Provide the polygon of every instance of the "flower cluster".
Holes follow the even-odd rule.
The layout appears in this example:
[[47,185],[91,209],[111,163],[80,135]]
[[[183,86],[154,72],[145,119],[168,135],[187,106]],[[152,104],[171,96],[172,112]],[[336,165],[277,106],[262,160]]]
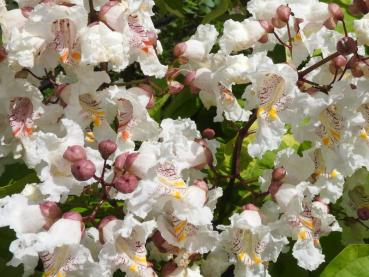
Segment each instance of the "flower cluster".
[[[5,159],[0,168],[20,160],[36,172],[39,182],[27,184],[21,192],[0,199],[0,226],[13,229],[17,237],[9,246],[14,258],[7,264],[14,266],[23,265],[25,276],[31,275],[36,268],[49,276],[111,276],[119,270],[130,276],[220,276],[233,265],[235,276],[269,276],[268,266],[276,262],[281,253],[291,251],[299,266],[310,271],[317,269],[326,259],[319,238],[344,229],[343,243],[359,242],[369,237],[369,66],[364,47],[369,44],[369,3],[355,0],[348,10],[362,18],[354,21],[354,32],[347,31],[344,13],[338,5],[311,0],[251,0],[246,4],[250,17],[242,21],[225,20],[221,34],[213,24],[200,25],[193,36],[173,47],[173,64],[165,66],[159,60],[162,48],[152,20],[154,0],[93,1],[67,0],[17,0],[19,8],[8,10],[4,1],[0,2],[0,21],[3,43],[0,52],[0,156]],[[170,97],[174,100],[186,90],[200,99],[205,109],[216,108],[215,122],[233,122],[239,126],[231,159],[231,171],[228,175],[218,172],[217,155],[221,142],[211,127],[200,132],[194,121],[188,118],[167,118],[158,122],[150,116],[150,109],[162,107],[155,103],[155,97]],[[272,152],[276,154],[273,167],[265,170],[253,181],[241,177],[242,147],[254,162]],[[251,199],[237,208],[231,200],[238,186],[250,185]],[[91,209],[86,213],[69,207],[70,199],[89,198]],[[120,74],[131,67],[140,68],[144,79],[126,81]],[[286,62],[276,64],[268,53],[277,45],[285,49]],[[292,136],[297,143],[310,145],[303,149],[281,147],[286,136]],[[163,79],[167,87],[164,95],[154,78]],[[114,214],[102,214],[106,205],[116,210]],[[245,88],[242,96],[235,95],[234,87]],[[336,31],[337,26],[343,26],[343,34]]]

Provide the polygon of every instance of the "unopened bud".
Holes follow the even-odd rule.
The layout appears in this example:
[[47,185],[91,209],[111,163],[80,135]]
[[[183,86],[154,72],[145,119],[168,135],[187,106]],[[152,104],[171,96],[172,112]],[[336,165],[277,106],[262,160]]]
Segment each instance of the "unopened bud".
[[187,46],[185,42],[180,42],[182,43],[178,43],[174,48],[173,53],[175,57],[179,57],[182,56],[185,52],[187,48]]
[[330,3],[329,2],[328,7],[330,13],[334,18],[336,20],[340,21],[344,19],[344,15],[342,10],[339,5],[338,5],[335,3]]
[[108,159],[109,156],[115,152],[117,148],[117,144],[114,142],[110,140],[102,140],[98,145],[98,149],[102,158],[105,160]]
[[85,160],[80,160],[72,164],[71,169],[71,171],[74,177],[79,181],[84,181],[88,180],[93,177],[96,171],[96,168],[93,162],[89,160],[87,160],[83,159]]
[[255,211],[259,212],[260,210],[258,207],[253,204],[249,203],[247,204],[241,207],[243,208],[241,208],[243,211],[248,210]]
[[206,138],[210,139],[214,138],[215,135],[215,131],[214,130],[210,128],[207,128],[202,131],[202,136]]
[[263,34],[265,35],[262,35],[260,39],[257,41],[263,44],[268,42],[268,34]]
[[177,268],[177,264],[173,261],[168,261],[170,262],[166,262],[162,267],[161,272],[162,276],[166,277],[167,276],[174,272]]
[[196,74],[196,72],[192,70],[188,72],[187,73],[185,77],[184,84],[187,85],[191,85],[191,83],[195,80]]
[[138,185],[138,181],[137,177],[131,174],[127,173],[123,174],[125,175],[118,176],[114,179],[113,184],[116,189],[120,192],[125,193],[130,193],[134,191],[137,187]]
[[209,189],[208,186],[208,185],[205,181],[201,180],[195,180],[194,183],[194,185],[205,191],[207,193]]
[[365,207],[361,208],[360,207],[357,211],[357,216],[360,218],[358,219],[364,220],[368,220],[369,218],[369,208]]
[[361,14],[361,12],[356,5],[352,4],[348,6],[348,10],[351,15],[356,16],[360,16]]
[[0,62],[4,61],[6,59],[7,55],[7,53],[4,47],[2,46],[0,46]]
[[184,89],[184,85],[179,82],[174,80],[171,80],[166,83],[168,83],[169,91],[170,94],[177,94],[183,90]]
[[134,153],[129,153],[129,155],[127,157],[125,164],[125,169],[129,170],[132,165],[137,158],[139,154],[139,152],[132,152]]
[[269,21],[264,20],[260,20],[259,22],[260,24],[264,29],[267,33],[273,33],[274,29],[274,28],[273,24]]
[[335,18],[331,16],[331,17],[328,18],[323,24],[327,29],[331,30],[335,30],[337,26],[337,22]]
[[46,221],[45,225],[42,227],[46,230],[48,230],[55,221],[61,217],[62,213],[61,209],[59,208],[55,202],[47,201],[45,202],[39,204],[39,205],[41,212],[44,217]]
[[276,13],[279,20],[283,21],[284,22],[288,22],[289,18],[291,14],[291,10],[288,6],[282,5],[280,5],[277,9]]
[[161,247],[166,243],[166,240],[164,239],[159,231],[156,231],[151,238],[151,239],[154,244],[159,250],[159,251],[163,253],[167,252],[165,248]]
[[345,66],[347,62],[347,60],[345,56],[340,55],[338,56],[333,59],[332,60],[333,65],[338,68]]
[[285,168],[283,167],[278,167],[280,168],[275,168],[272,173],[272,180],[275,181],[280,181],[285,177],[287,172]]
[[272,25],[276,28],[282,28],[286,26],[286,22],[283,21],[276,17],[273,17],[271,20]]
[[78,145],[73,145],[75,146],[68,146],[63,155],[63,158],[73,163],[80,160],[85,160],[86,158],[86,154],[85,150],[82,146]]
[[353,77],[358,78],[363,76],[364,74],[364,73],[360,68],[358,65],[357,67],[355,67],[351,68],[351,72]]
[[104,217],[100,222],[98,226],[99,234],[99,239],[102,244],[104,243],[104,239],[103,232],[104,227],[110,222],[114,220],[118,220],[117,219],[115,216],[111,215]]
[[64,213],[62,217],[62,218],[67,219],[75,220],[77,221],[81,221],[82,223],[83,219],[80,213],[71,211],[68,212]]
[[359,15],[362,14],[367,14],[369,12],[369,8],[367,3],[366,0],[353,0],[352,6],[353,5],[355,10],[358,11]]
[[336,47],[339,54],[344,55],[349,55],[353,53],[357,52],[357,43],[353,38],[349,37],[343,37],[343,38],[339,40]]
[[273,196],[277,193],[282,184],[281,182],[276,181],[272,181],[268,189],[268,192]]

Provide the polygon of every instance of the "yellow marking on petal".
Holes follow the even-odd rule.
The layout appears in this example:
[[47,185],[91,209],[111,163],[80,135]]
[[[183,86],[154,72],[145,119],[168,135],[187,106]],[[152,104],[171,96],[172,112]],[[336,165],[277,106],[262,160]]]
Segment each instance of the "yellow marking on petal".
[[64,49],[59,55],[59,60],[63,63],[65,63],[67,61],[69,52],[68,49]]
[[329,145],[330,143],[330,141],[328,137],[324,137],[322,140],[323,144],[325,145]]
[[95,141],[95,137],[93,133],[94,132],[87,132],[85,138],[86,141],[90,143],[94,142]]
[[80,52],[76,51],[77,52],[73,52],[71,56],[72,56],[73,60],[78,61],[81,59],[81,55]]
[[120,136],[124,141],[125,139],[125,141],[129,139],[130,135],[128,131],[125,130],[125,131],[120,132]]
[[241,253],[238,253],[237,257],[239,261],[243,261],[246,255],[247,254],[243,251],[239,252]]
[[336,140],[340,140],[341,136],[340,133],[332,129],[330,129],[330,131],[332,135]]
[[138,269],[137,265],[133,264],[129,267],[129,270],[133,272],[137,272],[138,270]]
[[173,181],[169,180],[168,179],[163,177],[159,177],[159,181],[169,186],[173,186],[175,187],[182,188],[186,187],[186,185],[184,181],[182,180]]
[[368,140],[369,139],[369,135],[367,134],[366,130],[363,129],[363,131],[362,129],[359,135],[360,138],[366,140]]
[[300,230],[298,234],[298,238],[301,240],[305,240],[307,237],[307,232],[304,230]]
[[278,114],[276,109],[273,105],[270,110],[268,112],[268,117],[273,120],[277,119],[278,118]]
[[300,32],[298,32],[294,37],[294,39],[293,37],[294,42],[298,42],[302,40],[302,38]]
[[178,199],[181,199],[182,197],[181,193],[177,191],[176,191],[172,193],[172,197],[173,196]]
[[337,177],[338,173],[338,171],[334,169],[334,171],[333,169],[330,175],[333,179],[334,178]]
[[135,255],[133,258],[133,260],[141,264],[145,264],[145,265],[147,264],[147,260],[145,256],[141,257],[143,256],[139,256]]
[[259,264],[263,261],[262,260],[258,255],[254,254],[253,257],[253,259],[254,263]]
[[313,220],[309,219],[305,220],[305,219],[300,218],[301,223],[308,228],[312,230],[314,229],[314,225]]
[[317,175],[317,177],[321,175],[323,173],[319,170],[316,170],[314,173],[316,177]]
[[187,222],[185,221],[181,221],[178,225],[174,226],[174,229],[173,227],[175,234],[178,234],[184,229],[187,224]]
[[187,234],[183,233],[178,237],[177,241],[178,240],[180,242],[186,239],[187,238]]
[[264,108],[260,108],[262,107],[258,108],[257,113],[258,118],[260,115],[261,117],[261,113],[262,114],[265,112]]

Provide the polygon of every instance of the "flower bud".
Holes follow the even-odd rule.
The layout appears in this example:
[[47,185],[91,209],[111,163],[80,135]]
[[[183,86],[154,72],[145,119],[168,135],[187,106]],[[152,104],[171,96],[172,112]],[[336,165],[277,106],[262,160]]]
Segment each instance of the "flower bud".
[[159,250],[159,251],[163,253],[167,252],[167,250],[163,247],[162,247],[166,242],[166,240],[164,239],[159,231],[156,231],[151,238],[151,239],[154,244]]
[[359,68],[361,67],[358,66],[351,68],[351,72],[353,77],[358,78],[363,76],[364,74],[364,72]]
[[246,210],[250,210],[259,212],[260,210],[258,207],[253,204],[249,203],[247,204],[241,207],[243,208],[240,208],[244,211]]
[[363,208],[359,208],[357,211],[357,216],[360,218],[358,219],[364,220],[368,220],[369,218],[369,208],[367,207],[361,207]]
[[282,184],[281,182],[277,181],[272,181],[268,189],[268,192],[273,196],[277,193]]
[[177,268],[177,264],[173,261],[168,261],[170,262],[166,262],[162,267],[161,272],[162,276],[166,277],[167,276],[174,272]]
[[283,21],[276,17],[273,17],[271,20],[272,25],[276,28],[282,28],[286,26],[286,22]]
[[347,60],[345,56],[340,55],[338,56],[333,59],[332,60],[333,65],[338,68],[345,66],[347,62]]
[[263,34],[265,35],[262,35],[260,39],[259,38],[258,42],[263,43],[263,44],[268,42],[268,34]]
[[0,62],[4,61],[6,59],[7,55],[7,53],[4,47],[2,46],[0,46]]
[[201,180],[195,180],[194,183],[194,185],[205,191],[207,193],[209,189],[208,186],[208,185],[205,181]]
[[288,6],[282,5],[280,5],[277,9],[276,13],[279,20],[280,20],[287,23],[291,14],[291,10]]
[[341,10],[340,6],[335,3],[329,3],[328,5],[328,9],[330,13],[334,18],[336,20],[340,21],[344,19],[344,15],[342,10]]
[[179,57],[183,55],[185,52],[187,48],[187,46],[185,42],[180,42],[182,43],[179,43],[174,47],[173,54],[175,57]]
[[169,89],[169,93],[174,95],[179,93],[180,92],[184,89],[184,85],[179,82],[174,80],[171,80],[167,82]]
[[192,71],[187,72],[185,76],[184,84],[187,85],[191,85],[191,84],[195,79],[196,75],[196,71],[190,70]]
[[39,205],[41,212],[44,217],[46,221],[45,225],[42,227],[46,230],[48,230],[55,221],[61,217],[62,213],[62,212],[55,202],[47,201],[45,202],[39,204]]
[[128,157],[129,153],[130,152],[125,152],[117,156],[114,162],[114,166],[117,170],[121,170],[124,169],[127,157]]
[[369,8],[366,1],[364,0],[353,0],[352,6],[354,6],[354,11],[355,9],[358,13],[358,15],[363,14],[367,14],[369,12]]
[[264,29],[267,33],[273,33],[274,31],[274,27],[272,23],[268,21],[264,20],[260,20],[259,22],[260,24]]
[[110,222],[114,220],[118,220],[117,219],[115,216],[111,215],[104,217],[100,222],[98,226],[99,234],[99,239],[102,244],[104,243],[104,239],[103,232],[104,227]]
[[344,37],[338,41],[336,47],[339,54],[344,55],[349,55],[353,53],[357,52],[357,43],[353,38],[349,37]]
[[360,16],[361,14],[361,12],[356,5],[352,4],[348,6],[348,11],[349,11],[351,15],[356,16]]
[[110,140],[102,140],[98,145],[98,149],[102,158],[105,160],[108,159],[109,156],[115,152],[117,148],[117,144],[114,142]]
[[96,168],[93,162],[89,160],[83,159],[85,160],[80,160],[73,163],[71,167],[71,171],[74,177],[79,181],[85,181],[93,177],[96,171]]
[[129,155],[128,155],[125,163],[125,167],[128,171],[138,156],[139,154],[139,152],[132,152],[134,153],[129,153]]
[[78,161],[81,160],[85,160],[86,158],[86,154],[85,150],[82,146],[78,145],[74,145],[72,146],[68,146],[63,155],[63,158],[73,163]]
[[287,172],[285,168],[283,167],[278,167],[280,168],[275,168],[272,173],[272,180],[275,181],[280,181],[285,177]]
[[124,173],[126,174],[120,176],[116,176],[116,177],[113,182],[114,187],[120,192],[125,193],[130,193],[134,191],[137,187],[138,185],[138,181],[137,177],[131,174],[127,173]]
[[337,26],[337,23],[336,18],[335,20],[332,16],[328,18],[323,24],[327,29],[331,30],[335,30]]
[[64,213],[62,217],[62,218],[67,219],[75,220],[77,221],[81,221],[82,223],[83,219],[80,213],[71,211],[68,212]]
[[210,139],[214,138],[215,134],[215,131],[214,130],[210,128],[207,128],[203,130],[202,133],[203,137]]

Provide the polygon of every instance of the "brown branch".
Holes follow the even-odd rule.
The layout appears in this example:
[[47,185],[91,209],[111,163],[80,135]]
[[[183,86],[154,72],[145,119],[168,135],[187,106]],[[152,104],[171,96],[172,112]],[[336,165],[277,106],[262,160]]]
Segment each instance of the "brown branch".
[[300,79],[301,79],[306,75],[319,67],[324,64],[328,62],[334,58],[340,55],[338,52],[336,52],[332,54],[323,59],[309,67],[302,71],[298,72],[299,78]]

